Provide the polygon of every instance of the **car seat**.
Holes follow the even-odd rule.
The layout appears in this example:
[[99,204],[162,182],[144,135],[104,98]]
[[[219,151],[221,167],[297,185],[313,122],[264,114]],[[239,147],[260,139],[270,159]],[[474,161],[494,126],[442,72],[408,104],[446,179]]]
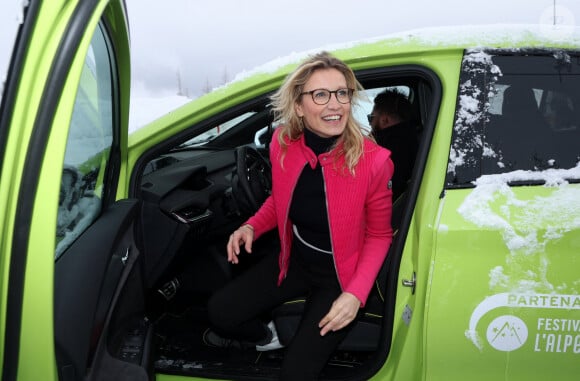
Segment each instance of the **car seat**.
[[548,161],[544,158],[547,147],[543,146],[550,132],[547,124],[539,109],[535,92],[531,87],[519,84],[512,84],[503,92],[502,114],[491,121],[487,129],[485,139],[500,158],[507,170],[520,169],[532,169],[543,161]]

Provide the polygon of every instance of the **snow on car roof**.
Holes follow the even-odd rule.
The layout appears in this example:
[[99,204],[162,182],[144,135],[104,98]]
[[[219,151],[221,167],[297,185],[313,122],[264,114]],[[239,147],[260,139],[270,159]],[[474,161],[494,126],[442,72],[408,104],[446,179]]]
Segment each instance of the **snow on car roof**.
[[408,46],[412,50],[419,48],[425,49],[430,47],[434,49],[453,47],[460,48],[495,47],[512,48],[552,46],[575,46],[580,47],[580,27],[556,25],[557,26],[537,24],[532,25],[516,24],[496,24],[493,25],[432,27],[399,32],[362,40],[324,46],[318,48],[300,52],[293,52],[286,56],[277,58],[255,68],[238,74],[231,82],[237,82],[258,74],[273,73],[288,65],[297,64],[310,55],[324,50],[329,51],[343,51],[359,46],[377,44],[386,45],[391,48]]

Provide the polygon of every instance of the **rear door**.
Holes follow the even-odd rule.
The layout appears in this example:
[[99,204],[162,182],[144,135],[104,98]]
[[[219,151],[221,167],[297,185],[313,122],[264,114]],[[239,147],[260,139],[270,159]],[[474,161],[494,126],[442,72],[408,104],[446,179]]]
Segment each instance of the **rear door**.
[[26,9],[2,101],[0,146],[2,168],[0,185],[1,233],[2,313],[0,320],[2,331],[2,380],[52,380],[113,379],[111,375],[125,379],[149,379],[147,349],[150,330],[143,316],[143,303],[140,273],[140,254],[135,222],[139,212],[139,203],[134,200],[117,200],[116,189],[126,151],[129,90],[129,50],[126,12],[121,1],[57,1],[49,2],[31,1]]
[[580,271],[580,173],[579,169],[580,115],[580,61],[576,51],[496,51],[470,51],[464,57],[458,102],[445,190],[440,201],[427,311],[426,368],[427,380],[519,380],[542,379],[576,380],[580,371]]

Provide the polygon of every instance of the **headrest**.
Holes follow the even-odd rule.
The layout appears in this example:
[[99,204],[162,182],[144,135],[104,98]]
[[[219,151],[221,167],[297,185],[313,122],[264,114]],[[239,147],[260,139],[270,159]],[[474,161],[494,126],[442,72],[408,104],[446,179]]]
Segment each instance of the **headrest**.
[[537,115],[539,113],[538,104],[533,89],[525,86],[517,85],[512,85],[504,91],[502,110],[502,115],[508,117],[528,117]]

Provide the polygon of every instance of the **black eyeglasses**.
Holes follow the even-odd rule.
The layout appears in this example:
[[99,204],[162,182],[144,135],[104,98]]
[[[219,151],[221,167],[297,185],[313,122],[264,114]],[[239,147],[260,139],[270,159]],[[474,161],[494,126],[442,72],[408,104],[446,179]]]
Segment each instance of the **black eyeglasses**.
[[368,114],[367,117],[369,124],[372,124],[372,122],[375,116],[375,114]]
[[347,88],[342,88],[337,90],[332,91],[325,89],[317,89],[310,91],[302,92],[300,95],[310,94],[314,103],[318,105],[323,105],[327,104],[330,100],[333,93],[334,93],[336,98],[339,103],[344,104],[350,103],[355,90]]

